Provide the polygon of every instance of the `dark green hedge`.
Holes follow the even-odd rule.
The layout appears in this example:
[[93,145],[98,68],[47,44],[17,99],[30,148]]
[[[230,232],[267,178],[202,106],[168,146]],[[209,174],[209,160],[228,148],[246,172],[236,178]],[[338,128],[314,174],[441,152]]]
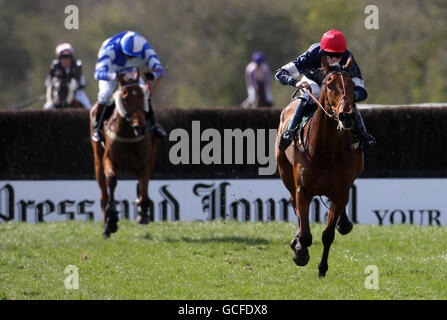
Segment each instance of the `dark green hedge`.
[[[0,179],[94,179],[93,157],[89,139],[88,111],[84,110],[72,110],[70,111],[40,111],[0,112]],[[447,151],[444,146],[447,139],[447,108],[441,107],[386,107],[361,110],[367,127],[377,140],[377,147],[366,156],[363,177],[447,177]],[[185,109],[168,108],[157,112],[157,119],[168,132],[176,128],[183,128],[190,132],[193,120],[199,120],[201,132],[208,128],[217,128],[223,135],[223,128],[258,129],[276,129],[279,121],[280,109],[266,109],[248,110],[237,108]],[[169,159],[169,149],[177,142],[169,142],[167,138],[160,146],[153,178],[204,178],[257,177],[258,165],[171,165]],[[123,176],[131,179],[131,174]],[[208,143],[202,141],[202,146]]]

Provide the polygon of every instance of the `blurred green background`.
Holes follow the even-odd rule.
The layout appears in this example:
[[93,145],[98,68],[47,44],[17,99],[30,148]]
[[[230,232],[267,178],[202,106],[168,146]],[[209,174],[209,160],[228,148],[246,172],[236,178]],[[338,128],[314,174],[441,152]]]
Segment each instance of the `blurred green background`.
[[[322,33],[333,28],[339,29],[346,35],[348,44],[362,70],[369,96],[365,103],[384,104],[398,104],[447,101],[447,17],[447,0],[415,0],[325,0],[311,1],[289,0],[131,0],[76,0],[60,1],[50,0],[17,1],[0,0],[0,109],[10,109],[21,103],[35,99],[45,93],[44,82],[54,55],[55,46],[62,42],[69,42],[74,46],[76,57],[83,61],[87,85],[86,91],[92,104],[96,102],[97,82],[92,77],[99,47],[106,38],[125,30],[134,30],[145,36],[160,58],[167,73],[154,98],[155,107],[199,107],[238,106],[246,97],[244,74],[245,67],[254,51],[263,51],[273,72],[305,51],[311,44],[320,40]],[[79,8],[79,30],[65,30],[65,6],[72,4]],[[294,90],[290,87],[283,87],[275,81],[273,91],[276,106],[284,108]],[[379,10],[379,30],[367,30],[364,25],[367,15],[364,8],[369,5],[376,5]],[[31,104],[30,109],[41,109],[44,101]]]

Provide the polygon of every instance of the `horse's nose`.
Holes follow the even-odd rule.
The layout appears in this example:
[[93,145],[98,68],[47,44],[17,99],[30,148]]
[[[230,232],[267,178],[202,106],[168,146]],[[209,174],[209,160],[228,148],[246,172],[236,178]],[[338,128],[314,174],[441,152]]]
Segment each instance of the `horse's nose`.
[[343,128],[345,129],[349,129],[353,126],[354,120],[354,114],[352,113],[339,112],[339,121],[343,124]]
[[148,126],[135,126],[134,129],[137,136],[141,136],[145,135],[147,127]]
[[339,115],[339,120],[343,122],[347,120],[348,117],[346,113],[344,112],[340,112]]

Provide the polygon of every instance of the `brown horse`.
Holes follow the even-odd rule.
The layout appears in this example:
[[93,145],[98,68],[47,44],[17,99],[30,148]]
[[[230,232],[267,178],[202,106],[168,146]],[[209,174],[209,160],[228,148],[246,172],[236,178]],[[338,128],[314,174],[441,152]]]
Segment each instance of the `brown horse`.
[[318,266],[320,277],[324,277],[328,269],[328,254],[335,235],[335,227],[342,234],[348,234],[352,229],[352,224],[347,217],[345,208],[349,200],[349,191],[354,181],[363,170],[363,153],[359,149],[351,129],[355,123],[353,90],[354,86],[350,73],[353,63],[353,59],[349,58],[346,65],[342,68],[327,65],[326,59],[322,59],[321,79],[322,78],[321,92],[318,109],[302,130],[302,143],[296,141],[283,152],[279,151],[279,140],[299,101],[294,100],[282,112],[276,142],[276,155],[280,177],[291,195],[291,201],[298,219],[298,230],[291,244],[294,255],[294,261],[299,266],[305,266],[310,258],[307,248],[313,243],[309,225],[309,205],[315,195],[324,195],[328,197],[331,203],[328,214],[326,227],[322,234],[323,252],[321,260]]
[[267,100],[265,92],[265,83],[261,81],[259,81],[257,82],[256,91],[256,96],[255,101],[253,105],[254,108],[265,107],[271,107],[272,105],[272,103]]
[[267,100],[265,89],[265,82],[263,81],[256,81],[255,90],[256,88],[256,93],[254,101],[251,102],[248,97],[245,101],[241,102],[241,107],[244,108],[249,109],[253,108],[270,107],[272,106],[272,103]]
[[[118,76],[119,88],[114,95],[116,107],[110,119],[104,122],[105,136],[105,145],[91,140],[94,156],[96,178],[100,188],[100,201],[104,219],[103,237],[108,238],[110,234],[117,231],[118,213],[115,206],[114,192],[117,185],[118,174],[123,171],[133,172],[138,177],[137,191],[139,210],[138,223],[145,224],[149,222],[148,210],[150,202],[148,195],[148,183],[155,162],[158,143],[158,139],[153,136],[148,128],[146,117],[148,110],[148,101],[145,96],[144,90],[139,84],[139,72],[138,70],[136,80],[126,80],[120,75]],[[92,133],[95,116],[96,108],[93,108],[90,117],[90,133]]]

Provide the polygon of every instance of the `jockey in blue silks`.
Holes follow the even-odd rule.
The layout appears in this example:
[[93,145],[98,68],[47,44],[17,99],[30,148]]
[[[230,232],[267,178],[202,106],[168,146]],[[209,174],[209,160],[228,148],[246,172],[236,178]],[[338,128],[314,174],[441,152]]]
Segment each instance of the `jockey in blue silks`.
[[[145,65],[149,70],[143,74],[147,80],[157,80],[157,84],[164,77],[165,73],[164,69],[156,53],[152,48],[144,37],[137,33],[132,31],[125,31],[105,40],[101,46],[98,55],[98,60],[95,69],[94,75],[95,79],[99,80],[99,87],[98,100],[92,110],[96,110],[96,115],[92,137],[93,141],[98,142],[104,140],[104,134],[102,130],[106,108],[110,103],[110,99],[117,84],[117,74],[120,74],[133,71],[138,67]],[[155,136],[160,137],[165,137],[166,133],[160,125],[156,124],[153,109],[149,102],[149,111],[147,116],[151,125],[151,129]]]
[[[295,60],[281,67],[275,74],[275,78],[283,85],[290,85],[300,89],[305,88],[309,90],[316,99],[319,99],[321,89],[316,78],[316,70],[321,67],[322,58],[327,59],[329,65],[345,65],[348,59],[352,55],[347,46],[345,37],[339,30],[331,30],[322,35],[321,42],[311,45],[309,49]],[[308,93],[304,93],[287,128],[281,137],[279,147],[283,151],[290,145],[294,137],[294,133],[300,124],[304,115],[312,101]],[[354,105],[354,109],[356,116],[356,124],[354,127],[354,132],[360,140],[362,148],[365,152],[375,143],[375,139],[371,135],[367,133],[362,117],[356,105]],[[354,98],[355,102],[364,101],[367,97],[367,93],[364,87],[364,83],[360,69],[354,59],[354,65],[351,71],[353,77],[354,87]],[[300,81],[296,79],[300,74],[304,74]]]

